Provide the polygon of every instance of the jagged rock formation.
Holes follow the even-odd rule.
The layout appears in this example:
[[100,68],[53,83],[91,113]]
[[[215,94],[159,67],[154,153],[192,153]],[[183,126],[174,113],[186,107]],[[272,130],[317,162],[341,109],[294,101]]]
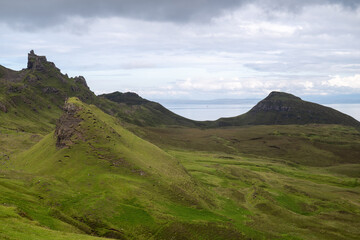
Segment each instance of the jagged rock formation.
[[[83,102],[96,105],[105,112],[119,118],[125,122],[143,126],[167,126],[172,125],[203,128],[225,126],[256,125],[293,124],[309,124],[313,123],[328,124],[340,124],[354,126],[360,126],[359,122],[349,116],[332,109],[317,104],[304,101],[290,94],[278,92],[272,92],[268,97],[261,101],[247,113],[233,118],[222,118],[216,121],[209,121],[203,122],[187,119],[170,111],[158,103],[147,100],[134,93],[123,93],[117,92],[96,96],[89,88],[83,76],[71,78],[61,73],[54,63],[47,61],[46,57],[36,55],[32,49],[28,55],[27,69],[15,71],[0,66],[0,92],[1,96],[0,113],[5,112],[15,114],[11,119],[12,123],[22,124],[24,118],[44,116],[44,122],[51,124],[59,117],[61,109],[65,100],[70,97],[77,97]],[[53,110],[54,115],[48,113],[49,108]],[[37,111],[27,111],[35,108]]]
[[80,133],[76,130],[76,128],[81,121],[81,119],[77,117],[77,112],[80,110],[79,107],[72,103],[70,103],[66,102],[63,109],[64,113],[57,122],[55,132],[56,142],[56,146],[62,148],[70,146],[72,143],[72,138],[76,133],[79,137]]
[[32,70],[43,71],[47,70],[46,65],[50,66],[60,71],[58,68],[56,68],[55,64],[52,62],[47,61],[46,57],[44,56],[39,56],[34,53],[34,49],[33,51],[32,49],[28,55],[28,58],[27,69]]
[[96,104],[96,96],[89,88],[84,77],[69,78],[66,74],[62,74],[60,70],[56,67],[54,63],[47,61],[46,56],[37,56],[32,49],[28,55],[27,68],[18,71],[14,71],[10,69],[0,66],[0,114],[6,112],[8,116],[4,117],[0,116],[0,126],[7,125],[21,129],[30,129],[25,120],[30,120],[37,119],[36,123],[30,124],[35,128],[40,128],[44,130],[54,126],[54,124],[61,114],[61,110],[66,99],[70,97],[77,97],[85,102]]
[[74,82],[77,84],[78,84],[85,86],[88,90],[89,88],[85,79],[83,76],[78,76],[74,78]]
[[360,123],[353,118],[334,109],[310,102],[304,101],[300,98],[288,93],[273,91],[266,98],[261,101],[248,112],[239,116],[231,118],[222,118],[216,121],[216,126],[226,126],[249,125],[273,125],[296,124],[339,124],[359,127]]

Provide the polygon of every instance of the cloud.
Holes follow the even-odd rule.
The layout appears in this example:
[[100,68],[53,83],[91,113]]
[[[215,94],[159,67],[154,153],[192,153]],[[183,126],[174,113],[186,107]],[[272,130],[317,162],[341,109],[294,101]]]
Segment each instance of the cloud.
[[4,0],[0,0],[0,21],[21,29],[30,29],[46,27],[62,24],[63,22],[72,17],[93,18],[121,17],[151,21],[161,21],[182,23],[194,21],[203,22],[208,22],[212,19],[226,12],[233,11],[244,5],[250,4],[254,4],[270,13],[274,11],[283,11],[298,12],[307,6],[333,4],[340,5],[349,9],[357,9],[360,4],[358,0],[304,0],[300,1],[296,0],[257,0],[253,1],[247,0],[184,0],[180,1],[174,0],[103,0],[34,0],[14,0],[10,1]]
[[338,75],[333,77],[327,81],[325,81],[324,80],[323,85],[325,85],[333,87],[340,87],[353,88],[360,89],[360,74],[357,74],[353,76],[342,77]]
[[243,1],[209,1],[205,0],[165,1],[156,0],[143,2],[134,0],[110,1],[79,0],[75,1],[61,0],[6,1],[0,0],[0,64],[16,69],[26,67],[26,54],[31,48],[40,55],[45,55],[69,76],[84,75],[92,89],[97,92],[125,91],[129,90],[147,94],[146,97],[186,95],[190,98],[223,98],[229,95],[233,97],[244,97],[259,96],[273,90],[287,91],[300,95],[308,94],[341,93],[348,91],[360,93],[360,88],[353,87],[350,83],[345,87],[330,80],[328,76],[355,76],[359,74],[360,52],[359,46],[360,32],[360,10],[356,1],[309,0],[303,1],[267,0]]
[[120,17],[156,21],[185,22],[196,20],[202,21],[207,20],[222,13],[224,10],[236,8],[249,0],[224,0],[220,1],[214,0],[184,0],[180,1],[158,0],[98,0],[34,0],[30,1],[26,0],[15,0],[11,1],[1,0],[0,15],[0,19],[9,24],[22,27],[40,27],[60,24],[70,17],[76,16],[85,18]]

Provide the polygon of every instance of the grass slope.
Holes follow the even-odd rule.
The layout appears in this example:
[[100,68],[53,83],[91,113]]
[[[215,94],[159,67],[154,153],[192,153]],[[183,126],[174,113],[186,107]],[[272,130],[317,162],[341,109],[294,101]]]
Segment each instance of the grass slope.
[[349,116],[331,108],[317,104],[301,100],[300,98],[290,94],[282,92],[271,92],[266,98],[261,101],[248,112],[240,116],[229,118],[221,118],[214,122],[210,123],[210,125],[217,126],[231,126],[254,125],[270,125],[309,124],[338,124],[356,127],[360,127],[360,122]]
[[296,125],[248,126],[207,129],[185,128],[133,128],[133,131],[144,138],[162,147],[174,149],[185,149],[199,151],[207,151],[267,157],[292,164],[298,164],[312,166],[332,166],[342,164],[360,163],[360,131],[356,128],[338,125],[327,125],[314,124],[310,125]]
[[79,80],[81,78],[70,78],[66,75],[62,74],[52,63],[46,61],[42,62],[43,70],[29,69],[24,69],[20,71],[3,70],[6,74],[0,75],[0,127],[10,129],[26,132],[37,133],[46,133],[52,130],[56,121],[60,116],[62,112],[62,107],[67,97],[76,96],[85,101],[89,102],[93,102],[96,96],[89,90],[85,83]]
[[[175,125],[191,127],[202,127],[208,125],[204,122],[194,121],[183,117],[176,114],[170,111],[158,103],[146,100],[142,98],[135,93],[130,92],[126,93],[114,92],[115,93],[105,94],[99,95],[100,99],[110,100],[98,106],[107,111],[112,108],[113,114],[124,121],[138,125],[143,126],[156,126],[163,125],[167,126],[171,125]],[[106,105],[110,105],[109,101],[115,103],[115,106],[111,107]]]
[[[95,238],[88,235],[121,239],[357,239],[360,232],[360,185],[358,181],[360,166],[356,153],[359,149],[359,132],[354,128],[336,125],[260,126],[214,129],[168,128],[136,128],[132,130],[157,144],[160,148],[138,137],[123,127],[118,119],[106,114],[93,105],[88,105],[75,98],[70,98],[65,108],[65,112],[58,122],[56,130],[39,140],[43,135],[33,139],[29,133],[22,133],[26,141],[12,131],[2,135],[4,142],[13,141],[13,146],[2,146],[9,151],[13,151],[12,158],[1,161],[0,180],[0,223],[5,227],[0,236],[6,239],[26,239],[26,233],[37,239],[59,238],[78,239]],[[329,157],[322,168],[312,166],[315,159],[324,161]],[[56,147],[62,132],[67,138],[61,138],[63,148]],[[23,152],[18,148],[27,148],[33,146]]]
[[[70,78],[60,73],[54,64],[32,56],[30,68],[17,72],[0,66],[0,239],[99,239],[103,237],[121,239],[342,239],[358,239],[360,226],[360,133],[357,127],[326,124],[254,126],[203,129],[209,122],[200,124],[175,116],[160,105],[132,95],[110,100],[103,97],[96,97],[88,88],[82,78]],[[310,115],[296,116],[296,123],[303,124],[302,120],[340,119],[339,124],[352,125],[352,120],[330,110],[318,111],[319,106],[306,104],[294,96],[276,94],[252,109],[256,112],[245,121],[236,118],[231,124],[263,124],[263,120],[275,124],[288,124],[293,122],[295,116],[291,109],[295,106],[310,106]],[[159,127],[131,127],[137,136],[123,127],[124,121],[143,126],[163,126]],[[76,98],[70,98],[63,111],[63,102],[70,96],[78,96],[82,101]],[[186,125],[194,128],[169,127],[170,125]]]
[[216,121],[194,121],[180,116],[170,111],[159,104],[142,98],[134,93],[123,93],[117,92],[96,96],[88,87],[83,77],[69,78],[66,74],[62,74],[55,64],[46,60],[45,56],[38,56],[31,52],[28,58],[28,68],[20,71],[13,71],[4,67],[0,66],[0,127],[36,133],[43,133],[48,132],[53,128],[54,122],[60,115],[64,101],[69,97],[77,97],[89,104],[94,104],[105,112],[118,118],[125,122],[141,126],[170,126],[175,125],[179,126],[203,128],[227,126],[260,125],[278,125],[319,123],[324,124],[339,124],[360,127],[360,123],[351,117],[330,108],[304,101],[290,94],[278,92],[272,92],[268,97],[261,101],[247,113],[236,117],[228,118],[222,118]]
[[[122,127],[118,120],[104,113],[94,106],[89,106],[76,99],[71,98],[67,103],[77,109],[75,117],[82,120],[72,127],[77,131],[67,141],[67,148],[56,148],[57,139],[52,132],[27,151],[17,154],[16,158],[5,164],[4,181],[13,181],[16,175],[19,179],[17,185],[9,188],[17,189],[11,198],[5,190],[2,200],[5,204],[19,208],[31,219],[50,229],[74,233],[78,231],[89,234],[122,239],[168,239],[175,234],[177,239],[208,239],[211,235],[218,239],[240,238],[244,236],[229,221],[227,217],[212,211],[219,205],[216,197],[201,186],[192,178],[177,160],[154,145],[141,139]],[[26,205],[22,206],[24,202],[19,186],[23,185],[29,193],[40,200],[36,209]],[[209,225],[215,232],[208,232]]]
[[[331,169],[324,169],[315,167],[293,166],[271,159],[260,157],[246,157],[237,155],[188,151],[171,150],[169,153],[177,157],[192,176],[198,180],[223,199],[221,208],[215,212],[226,215],[250,239],[359,239],[360,230],[360,184],[357,178],[347,176],[347,170],[340,174],[334,174]],[[360,164],[355,164],[351,166],[360,171]]]

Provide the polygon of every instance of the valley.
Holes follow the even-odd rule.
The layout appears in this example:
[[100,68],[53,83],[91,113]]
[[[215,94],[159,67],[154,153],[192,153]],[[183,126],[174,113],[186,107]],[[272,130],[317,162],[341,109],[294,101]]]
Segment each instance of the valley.
[[16,71],[0,67],[0,238],[10,240],[27,239],[205,239],[274,239],[294,240],[303,239],[360,239],[360,123],[351,117],[329,108],[304,101],[288,93],[274,92],[247,113],[231,118],[225,118],[214,121],[195,121],[176,115],[159,104],[142,98],[134,93],[115,93],[96,96],[88,87],[84,77],[71,78],[64,74],[43,56],[37,56],[32,50],[26,70]]

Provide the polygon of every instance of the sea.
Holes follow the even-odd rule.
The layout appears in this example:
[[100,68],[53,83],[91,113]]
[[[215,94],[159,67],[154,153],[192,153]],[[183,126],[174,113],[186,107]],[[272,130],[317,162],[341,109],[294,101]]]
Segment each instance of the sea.
[[[196,102],[190,102],[162,101],[158,101],[165,107],[177,114],[184,117],[194,120],[204,121],[205,120],[216,120],[222,117],[233,117],[245,113],[251,109],[259,100],[250,100],[239,103],[223,102],[225,103],[206,102],[202,103]],[[345,103],[341,104],[321,104],[327,106],[349,115],[356,119],[356,120],[360,121],[360,103]]]

